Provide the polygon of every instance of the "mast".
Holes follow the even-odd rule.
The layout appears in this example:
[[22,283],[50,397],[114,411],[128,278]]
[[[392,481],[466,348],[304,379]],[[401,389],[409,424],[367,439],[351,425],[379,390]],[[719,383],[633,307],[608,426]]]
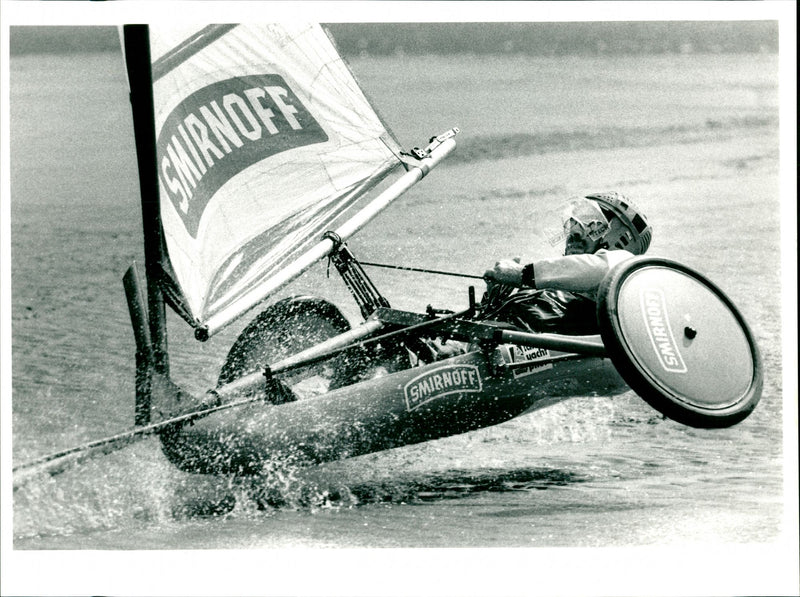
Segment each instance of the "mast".
[[125,25],[123,29],[124,49],[130,91],[140,184],[143,224],[148,313],[154,367],[157,372],[168,375],[169,368],[167,348],[166,312],[164,298],[159,284],[163,254],[163,233],[160,215],[159,189],[156,167],[156,143],[149,31],[147,25]]

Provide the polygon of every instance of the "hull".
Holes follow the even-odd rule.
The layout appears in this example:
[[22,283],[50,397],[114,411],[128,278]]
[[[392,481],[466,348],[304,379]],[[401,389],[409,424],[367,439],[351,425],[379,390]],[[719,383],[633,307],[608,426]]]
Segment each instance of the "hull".
[[524,413],[551,405],[571,397],[596,393],[607,395],[619,393],[628,389],[609,359],[547,351],[532,361],[512,366],[495,366],[483,352],[477,351],[439,362],[394,373],[332,391],[322,395],[281,405],[259,402],[212,414],[187,425],[170,429],[161,435],[164,453],[179,469],[195,473],[233,475],[258,475],[266,463],[287,460],[304,464],[313,464],[356,456],[463,433],[501,423]]

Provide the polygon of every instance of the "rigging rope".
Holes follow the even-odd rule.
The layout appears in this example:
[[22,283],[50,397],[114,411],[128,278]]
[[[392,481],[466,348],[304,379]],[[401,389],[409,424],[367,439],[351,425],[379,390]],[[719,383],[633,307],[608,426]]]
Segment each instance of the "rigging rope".
[[432,274],[443,275],[466,278],[477,279],[483,279],[483,276],[474,275],[438,270],[427,269],[403,266],[375,263],[371,262],[359,261],[361,265],[384,268],[418,272]]

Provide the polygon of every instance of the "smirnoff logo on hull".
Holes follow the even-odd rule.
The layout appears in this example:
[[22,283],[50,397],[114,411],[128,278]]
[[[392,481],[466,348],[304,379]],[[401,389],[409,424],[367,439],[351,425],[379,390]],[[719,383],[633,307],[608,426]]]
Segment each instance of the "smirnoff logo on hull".
[[280,75],[264,74],[232,78],[209,85],[187,96],[167,117],[159,133],[157,142],[159,179],[190,235],[195,239],[203,211],[214,193],[228,180],[241,171],[265,158],[294,148],[327,141],[327,134]]
[[646,328],[653,347],[661,365],[667,371],[677,373],[685,373],[687,368],[679,350],[670,326],[666,306],[666,301],[662,290],[657,288],[645,288],[640,291],[641,306]]
[[416,377],[407,383],[404,388],[407,410],[411,411],[436,398],[455,393],[482,392],[482,381],[478,371],[478,367],[474,365],[460,364],[438,368]]

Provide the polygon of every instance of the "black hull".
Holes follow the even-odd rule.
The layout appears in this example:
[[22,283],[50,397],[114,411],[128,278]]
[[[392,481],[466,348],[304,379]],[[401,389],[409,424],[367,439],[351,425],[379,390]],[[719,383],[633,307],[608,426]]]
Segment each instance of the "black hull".
[[[403,371],[343,388],[312,398],[279,405],[257,402],[215,413],[162,434],[163,451],[177,467],[187,472],[224,475],[258,475],[269,462],[289,460],[304,464],[313,464],[356,456],[463,433],[504,422],[526,412],[557,403],[571,397],[596,393],[609,395],[625,391],[627,387],[609,359],[552,353],[547,359],[536,362],[536,369],[526,375],[515,377],[513,370],[505,368],[493,369],[482,352],[474,352],[444,361]],[[427,378],[431,392],[420,399],[418,390]]]

